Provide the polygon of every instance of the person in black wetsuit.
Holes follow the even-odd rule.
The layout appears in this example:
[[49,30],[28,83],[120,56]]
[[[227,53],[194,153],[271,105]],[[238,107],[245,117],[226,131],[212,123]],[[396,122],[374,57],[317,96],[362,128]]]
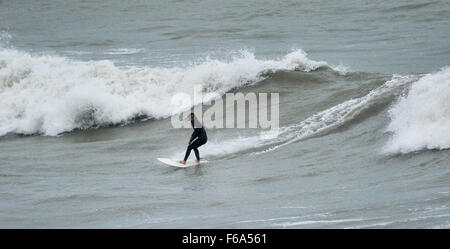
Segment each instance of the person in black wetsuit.
[[198,148],[199,147],[203,145],[207,142],[207,136],[206,132],[204,128],[196,119],[194,113],[191,113],[190,117],[192,128],[193,126],[194,131],[188,143],[189,145],[187,148],[184,160],[180,161],[180,163],[185,164],[190,154],[191,150],[194,150],[195,155],[198,163],[200,161],[200,157],[199,153]]

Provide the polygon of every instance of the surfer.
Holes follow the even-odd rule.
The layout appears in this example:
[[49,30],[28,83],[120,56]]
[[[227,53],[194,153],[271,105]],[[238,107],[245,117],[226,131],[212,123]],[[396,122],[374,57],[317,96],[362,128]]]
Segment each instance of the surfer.
[[203,126],[199,123],[194,114],[195,113],[190,113],[190,118],[191,124],[194,130],[190,139],[188,143],[189,145],[187,148],[184,160],[180,161],[181,164],[186,164],[186,160],[187,160],[190,154],[191,150],[194,150],[195,155],[198,163],[199,161],[200,163],[200,157],[199,153],[198,148],[207,142],[207,135],[205,130]]

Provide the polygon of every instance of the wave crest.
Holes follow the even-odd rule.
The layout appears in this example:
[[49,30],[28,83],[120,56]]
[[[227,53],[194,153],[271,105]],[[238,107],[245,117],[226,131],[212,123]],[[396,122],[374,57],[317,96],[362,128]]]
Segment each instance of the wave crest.
[[310,71],[329,66],[326,62],[319,62],[308,59],[306,53],[301,50],[296,50],[277,60],[257,60],[252,52],[244,51],[229,61],[207,59],[203,62],[186,67],[163,68],[159,67],[118,67],[110,60],[80,62],[57,56],[36,56],[12,49],[0,49],[0,114],[0,136],[10,133],[23,134],[41,134],[53,136],[65,132],[97,126],[125,123],[137,117],[145,116],[155,118],[166,118],[180,111],[178,107],[171,104],[171,97],[177,93],[182,92],[192,95],[194,85],[201,85],[207,93],[215,92],[221,95],[234,88],[256,83],[267,77],[264,73],[282,70],[295,70]]
[[387,128],[387,131],[394,133],[384,149],[387,153],[407,153],[424,149],[450,149],[450,67],[446,67],[435,73],[427,74],[412,85],[407,96],[401,97],[393,107],[389,111],[391,121]]

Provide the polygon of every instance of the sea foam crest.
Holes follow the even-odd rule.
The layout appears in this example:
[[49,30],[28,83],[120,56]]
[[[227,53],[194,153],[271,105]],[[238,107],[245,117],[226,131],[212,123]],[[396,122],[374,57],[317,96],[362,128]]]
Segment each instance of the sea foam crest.
[[221,95],[231,89],[258,82],[265,78],[265,72],[281,70],[298,70],[309,71],[328,66],[326,62],[319,62],[308,59],[306,53],[301,50],[296,50],[277,60],[264,60],[255,58],[254,54],[244,51],[229,61],[224,61],[208,59],[200,63],[185,67],[119,67],[109,60],[82,62],[56,56],[38,56],[12,49],[0,48],[0,119],[0,136],[10,133],[23,134],[41,134],[53,136],[72,130],[127,122],[132,119],[141,116],[156,118],[166,118],[181,111],[179,107],[172,105],[171,99],[174,94],[181,92],[193,95],[194,85],[200,85],[206,93],[214,92]]
[[406,153],[426,149],[437,149],[441,150],[450,148],[450,67],[446,67],[437,72],[425,75],[416,82],[412,84],[407,95],[402,97],[389,109],[390,123],[386,130],[393,133],[390,140],[384,148],[385,152],[392,153]]

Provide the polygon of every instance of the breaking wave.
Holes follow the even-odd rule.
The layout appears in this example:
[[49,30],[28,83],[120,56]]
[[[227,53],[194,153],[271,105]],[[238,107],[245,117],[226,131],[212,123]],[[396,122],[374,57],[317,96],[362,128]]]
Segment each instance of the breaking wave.
[[[350,123],[367,110],[378,104],[388,103],[398,95],[411,83],[417,80],[417,76],[411,75],[406,76],[394,75],[391,79],[362,97],[350,99],[339,104],[314,114],[302,121],[288,126],[280,127],[279,130],[263,131],[258,136],[242,137],[208,142],[205,146],[206,155],[215,158],[223,158],[235,156],[238,153],[246,153],[250,152],[257,154],[265,153],[273,151],[290,144],[310,138],[327,134],[346,124]],[[177,156],[182,154],[180,151]]]
[[182,108],[171,103],[172,96],[178,93],[194,94],[194,85],[201,85],[203,93],[215,93],[222,95],[231,89],[258,82],[267,77],[267,73],[282,70],[299,70],[307,72],[328,66],[327,62],[308,60],[306,53],[301,50],[296,50],[277,60],[264,60],[255,58],[254,54],[247,51],[242,51],[229,61],[208,59],[190,66],[166,68],[158,67],[118,67],[110,60],[92,61],[76,61],[57,56],[39,56],[9,48],[0,48],[0,125],[0,136],[7,134],[40,134],[53,136],[76,129],[81,129],[125,123],[140,117],[165,118],[184,110]]
[[426,149],[436,149],[441,150],[450,148],[450,68],[446,67],[437,72],[425,75],[416,82],[412,84],[407,95],[400,98],[389,111],[391,121],[386,130],[392,133],[392,137],[383,150],[389,153],[406,153]]

